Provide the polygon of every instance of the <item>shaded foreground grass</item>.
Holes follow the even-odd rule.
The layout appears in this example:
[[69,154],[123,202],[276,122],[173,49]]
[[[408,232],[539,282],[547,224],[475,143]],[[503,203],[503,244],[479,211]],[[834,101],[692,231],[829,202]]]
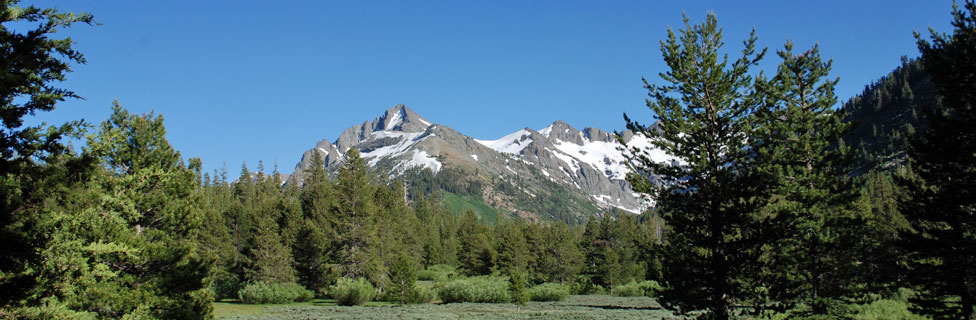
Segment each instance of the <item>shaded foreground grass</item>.
[[570,296],[567,300],[558,302],[530,302],[519,310],[515,304],[458,303],[442,304],[394,305],[383,303],[369,303],[365,306],[343,307],[335,305],[334,300],[325,300],[317,299],[311,302],[282,305],[246,305],[229,302],[214,303],[215,315],[217,319],[541,319],[681,319],[662,309],[652,298],[642,297],[621,297],[601,295],[588,295],[584,296]]

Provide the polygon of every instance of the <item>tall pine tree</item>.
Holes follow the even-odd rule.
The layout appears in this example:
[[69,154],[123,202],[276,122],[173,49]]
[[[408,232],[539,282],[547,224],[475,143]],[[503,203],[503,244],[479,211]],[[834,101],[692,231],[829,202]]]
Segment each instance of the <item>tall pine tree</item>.
[[768,202],[760,211],[765,223],[768,242],[766,246],[765,270],[756,273],[770,278],[760,285],[768,288],[771,299],[792,308],[795,304],[804,303],[812,308],[812,314],[827,314],[829,306],[836,304],[852,284],[849,276],[856,262],[852,249],[857,241],[851,232],[858,223],[851,206],[857,196],[846,171],[849,166],[846,150],[835,145],[849,126],[841,121],[840,113],[832,109],[837,100],[833,89],[838,80],[828,78],[832,61],[822,61],[817,45],[801,54],[793,54],[793,42],[787,42],[783,50],[777,52],[782,61],[775,76],[768,80],[761,76],[757,83],[764,104],[756,113],[756,129],[750,141],[755,152],[758,172],[765,177],[770,192]]
[[[664,84],[658,85],[645,81],[649,94],[646,105],[654,112],[658,130],[654,132],[625,116],[628,129],[653,138],[653,145],[675,158],[673,162],[659,163],[640,150],[632,149],[631,163],[635,163],[635,171],[627,178],[639,193],[654,193],[658,208],[671,230],[665,245],[663,277],[668,286],[659,299],[666,308],[683,313],[705,309],[709,318],[726,319],[734,312],[735,305],[752,298],[753,290],[743,280],[750,271],[747,267],[756,264],[754,225],[751,215],[757,206],[754,182],[747,169],[749,160],[748,136],[752,122],[751,114],[757,103],[752,90],[754,82],[748,71],[765,55],[765,50],[756,54],[754,31],[744,43],[741,57],[730,62],[727,56],[719,52],[724,42],[714,14],[708,14],[703,24],[691,25],[685,16],[685,29],[678,32],[669,29],[667,39],[661,41],[661,50],[669,70],[659,75]],[[658,187],[648,179],[653,174],[664,182]]]
[[962,9],[954,5],[952,13],[954,30],[951,35],[932,32],[931,41],[916,35],[924,66],[931,76],[942,104],[926,116],[930,126],[921,139],[911,143],[910,164],[917,178],[902,181],[910,195],[902,204],[902,210],[915,232],[905,234],[907,251],[912,252],[910,259],[912,270],[911,282],[921,291],[919,305],[925,313],[948,318],[976,319],[976,199],[976,53],[976,3],[968,0]]

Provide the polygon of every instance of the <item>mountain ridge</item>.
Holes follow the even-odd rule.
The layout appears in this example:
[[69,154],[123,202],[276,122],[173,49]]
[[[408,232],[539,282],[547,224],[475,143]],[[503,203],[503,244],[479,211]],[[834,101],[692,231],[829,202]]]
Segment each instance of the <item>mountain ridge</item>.
[[[312,164],[313,157],[319,156],[327,170],[334,170],[350,148],[356,148],[369,166],[389,178],[406,177],[408,172],[430,170],[430,176],[436,176],[446,169],[457,180],[482,186],[478,188],[467,188],[477,198],[495,208],[529,218],[544,219],[559,216],[564,220],[584,221],[590,215],[616,210],[636,214],[643,212],[650,204],[634,193],[625,179],[628,169],[621,144],[615,134],[588,126],[581,131],[558,119],[540,131],[527,127],[494,140],[475,139],[449,127],[427,120],[406,106],[398,104],[377,117],[346,129],[334,140],[323,139],[304,153],[288,182],[301,185],[305,172]],[[629,147],[637,147],[655,152],[649,138],[626,131],[620,134]],[[405,181],[412,186],[419,181]]]

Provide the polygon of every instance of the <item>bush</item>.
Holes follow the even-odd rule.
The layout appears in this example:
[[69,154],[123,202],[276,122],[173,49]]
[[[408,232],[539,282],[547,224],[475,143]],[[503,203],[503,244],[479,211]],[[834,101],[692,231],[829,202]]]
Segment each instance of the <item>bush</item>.
[[566,299],[569,294],[569,288],[568,286],[552,283],[545,283],[540,285],[533,287],[528,290],[529,296],[531,301],[561,301]]
[[634,297],[641,296],[654,297],[663,288],[655,281],[645,281],[639,282],[633,281],[627,284],[618,286],[614,288],[614,294],[623,297]]
[[405,303],[410,304],[416,304],[429,303],[435,299],[435,292],[431,289],[426,287],[420,286],[415,285],[407,294]]
[[238,296],[243,303],[250,304],[280,304],[285,303],[310,301],[314,296],[314,292],[306,289],[302,286],[296,283],[276,283],[255,282],[244,285],[238,292]]
[[570,288],[571,294],[580,295],[601,294],[605,294],[606,290],[601,286],[593,282],[591,277],[586,275],[578,275],[573,283]]
[[228,299],[239,298],[239,292],[242,287],[242,283],[235,276],[227,274],[218,274],[215,278],[211,285],[215,294],[215,299],[219,301],[221,299]]
[[437,292],[443,303],[464,302],[489,303],[507,303],[511,301],[508,289],[508,282],[505,277],[489,276],[479,276],[470,278],[458,279],[447,283]]
[[406,304],[417,304],[428,303],[434,300],[436,296],[435,292],[428,287],[415,284],[401,296],[395,292],[391,290],[384,293],[381,298],[383,301]]
[[358,278],[355,280],[348,278],[340,278],[335,285],[331,286],[328,291],[329,295],[333,297],[338,305],[346,306],[359,305],[371,300],[376,296],[376,290],[365,278]]
[[851,314],[849,318],[859,320],[875,320],[880,319],[903,320],[919,320],[926,319],[925,317],[912,313],[909,308],[909,299],[916,294],[910,290],[905,288],[900,288],[894,295],[886,299],[877,300],[867,304],[860,304],[851,306],[850,310]]
[[853,313],[850,319],[865,320],[880,320],[884,319],[893,320],[921,320],[926,318],[912,313],[909,309],[908,303],[904,301],[886,299],[872,302],[868,304],[851,306]]
[[459,277],[459,273],[456,267],[444,264],[440,264],[431,266],[424,270],[417,272],[418,280],[433,281],[441,283],[453,280]]

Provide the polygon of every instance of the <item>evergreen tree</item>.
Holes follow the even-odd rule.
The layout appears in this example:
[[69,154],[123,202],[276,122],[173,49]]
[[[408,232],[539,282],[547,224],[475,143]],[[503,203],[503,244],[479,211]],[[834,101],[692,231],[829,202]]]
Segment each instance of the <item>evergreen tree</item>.
[[256,282],[279,283],[289,283],[297,280],[289,247],[282,243],[278,226],[266,211],[255,217],[255,224],[254,237],[247,253],[248,263],[244,270],[246,280]]
[[610,219],[597,220],[593,217],[588,224],[583,236],[583,243],[587,265],[584,270],[594,284],[602,286],[613,293],[616,286],[633,280],[635,276],[642,276],[641,268],[637,258],[637,252],[634,247],[633,234],[637,225],[635,219],[631,216],[622,216],[618,220]]
[[509,290],[512,300],[517,306],[517,311],[520,311],[521,306],[524,306],[529,299],[528,293],[526,289],[527,276],[525,270],[516,268],[510,268],[507,273],[509,278]]
[[458,260],[458,239],[457,220],[454,214],[441,205],[437,200],[430,196],[415,196],[414,206],[422,228],[425,232],[421,234],[423,245],[423,265],[428,266],[442,264],[456,264]]
[[195,240],[204,219],[200,204],[199,159],[194,159],[186,166],[166,140],[162,117],[151,115],[130,115],[116,103],[110,118],[103,123],[98,134],[89,137],[84,153],[98,161],[99,166],[78,189],[67,190],[64,196],[47,200],[34,217],[39,231],[43,232],[45,247],[37,251],[41,262],[30,266],[37,284],[26,292],[29,298],[21,303],[20,316],[31,318],[66,318],[70,317],[194,319],[210,317],[213,297],[210,288],[213,258],[198,249]]
[[340,247],[338,255],[338,261],[344,269],[343,275],[350,278],[367,277],[372,281],[376,281],[382,267],[377,255],[377,227],[371,222],[378,209],[374,201],[376,196],[376,186],[371,180],[365,163],[356,149],[352,148],[345,155],[338,173],[335,211],[337,219],[336,228]]
[[[78,136],[79,122],[71,122],[58,127],[24,126],[25,117],[41,112],[53,110],[58,102],[79,97],[73,91],[56,87],[55,83],[66,79],[72,63],[85,64],[84,56],[74,49],[72,38],[52,39],[54,32],[71,27],[75,23],[94,24],[92,16],[86,13],[77,14],[29,6],[25,8],[17,5],[19,1],[5,1],[0,6],[0,48],[0,98],[0,244],[0,309],[25,304],[30,288],[38,285],[28,266],[40,258],[35,249],[47,247],[47,238],[36,236],[47,232],[30,230],[39,226],[38,216],[33,215],[45,198],[59,196],[86,180],[85,176],[93,169],[92,159],[85,159],[73,154],[60,140],[64,136]],[[23,24],[27,27],[18,32],[10,27],[14,24]]]
[[770,274],[768,287],[773,301],[789,304],[804,303],[812,308],[812,314],[827,314],[831,305],[836,305],[854,285],[850,276],[857,259],[853,250],[860,236],[851,233],[860,222],[854,215],[851,204],[857,195],[850,183],[845,169],[849,167],[847,151],[834,145],[849,126],[841,121],[840,114],[831,109],[837,100],[833,90],[837,80],[827,79],[832,61],[823,62],[817,46],[800,54],[793,54],[793,42],[787,42],[784,49],[777,53],[783,60],[772,80],[761,77],[757,82],[764,106],[756,111],[757,127],[751,139],[759,173],[766,178],[770,194],[768,202],[761,210],[761,217],[769,227],[766,263]]
[[924,312],[942,317],[976,319],[976,199],[976,127],[976,54],[976,2],[965,1],[962,9],[954,5],[952,13],[954,30],[951,35],[932,32],[930,41],[916,34],[924,66],[931,76],[942,103],[940,107],[926,115],[930,128],[924,132],[922,139],[913,142],[910,154],[911,166],[917,177],[903,182],[910,196],[902,203],[902,211],[909,221],[914,232],[905,234],[906,248],[911,254],[909,260],[913,269],[911,281],[920,292],[921,299],[917,302]]
[[202,207],[204,219],[196,240],[207,254],[216,258],[216,266],[213,281],[216,299],[236,298],[240,279],[230,272],[236,263],[239,253],[234,246],[234,241],[225,212],[234,201],[230,186],[224,181],[220,181],[217,174],[209,185],[205,185],[202,190]]
[[564,284],[573,279],[579,273],[583,263],[583,256],[579,246],[577,238],[564,222],[557,222],[544,229],[545,233],[542,238],[543,250],[538,257],[539,265],[538,270],[541,274],[542,280]]
[[623,268],[620,255],[614,248],[613,235],[605,233],[608,231],[604,224],[608,219],[601,221],[591,218],[590,223],[588,223],[583,236],[583,243],[585,250],[586,267],[584,271],[589,276],[592,283],[607,289],[612,295],[615,284],[619,284]]
[[489,274],[496,269],[497,252],[492,244],[493,242],[488,229],[484,226],[479,224],[477,217],[473,211],[469,209],[464,212],[459,222],[458,233],[459,246],[458,261],[461,267],[467,275],[482,275]]
[[400,251],[391,262],[389,274],[390,281],[388,299],[401,304],[408,303],[409,296],[417,280],[417,263],[413,257]]
[[525,240],[527,247],[526,266],[526,271],[529,275],[529,280],[534,281],[540,279],[542,271],[540,265],[540,258],[543,254],[544,250],[543,235],[544,237],[543,227],[537,223],[527,223],[520,221],[521,233]]
[[904,251],[897,245],[900,240],[899,234],[911,230],[908,222],[899,209],[899,203],[905,195],[903,189],[896,184],[892,173],[879,171],[862,175],[855,184],[860,186],[859,198],[854,202],[861,221],[846,227],[850,229],[847,233],[860,242],[850,248],[858,259],[855,272],[847,281],[860,287],[853,296],[857,301],[875,294],[892,294],[905,285]]
[[506,218],[502,216],[494,227],[496,243],[497,261],[496,265],[498,269],[507,273],[516,272],[524,272],[527,270],[529,253],[526,241],[518,224],[510,218]]
[[292,250],[299,282],[308,288],[315,289],[323,288],[332,283],[337,277],[337,250],[335,240],[338,235],[335,230],[337,219],[332,209],[335,205],[335,196],[334,185],[324,168],[324,164],[321,156],[315,156],[305,175],[306,179],[302,187],[300,196],[301,208],[304,219],[298,231]]
[[[750,275],[749,267],[756,264],[756,224],[751,216],[758,204],[758,197],[749,165],[748,137],[756,101],[749,69],[761,59],[766,50],[756,54],[754,33],[745,41],[741,57],[731,62],[719,52],[724,43],[714,15],[710,13],[703,24],[691,25],[685,17],[686,30],[680,30],[680,36],[670,29],[667,39],[662,41],[661,49],[670,71],[659,74],[665,83],[657,86],[644,80],[649,93],[647,104],[658,120],[655,132],[625,116],[628,129],[653,138],[651,143],[676,159],[670,163],[657,163],[640,150],[632,147],[630,158],[636,169],[628,178],[637,192],[654,193],[658,208],[671,230],[665,243],[663,275],[667,285],[659,300],[666,308],[683,313],[705,309],[709,318],[726,319],[734,312],[735,305],[753,298],[755,292],[741,280]],[[649,178],[652,174],[660,177],[662,184],[655,184]]]

